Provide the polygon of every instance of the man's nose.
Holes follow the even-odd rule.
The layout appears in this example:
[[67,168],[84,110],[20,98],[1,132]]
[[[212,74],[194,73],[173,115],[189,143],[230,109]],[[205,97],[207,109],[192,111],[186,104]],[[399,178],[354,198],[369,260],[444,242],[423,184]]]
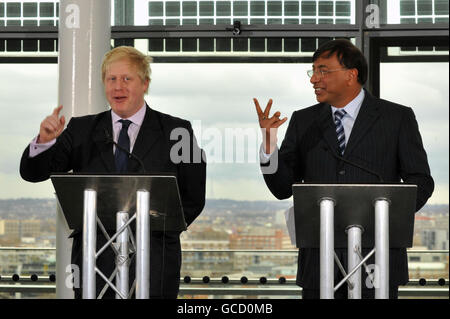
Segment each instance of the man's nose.
[[117,90],[121,90],[124,86],[124,84],[122,80],[121,79],[117,79],[114,83],[114,89]]
[[320,80],[320,76],[318,76],[316,72],[314,72],[310,79],[310,83],[314,84],[315,83],[319,82]]

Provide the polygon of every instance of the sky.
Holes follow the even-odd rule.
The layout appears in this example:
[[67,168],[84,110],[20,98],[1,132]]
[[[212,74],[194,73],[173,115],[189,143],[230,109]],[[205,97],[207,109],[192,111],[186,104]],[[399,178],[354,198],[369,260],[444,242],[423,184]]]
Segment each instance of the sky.
[[[257,161],[257,154],[260,143],[260,135],[255,108],[252,98],[257,97],[264,108],[269,98],[274,100],[272,111],[278,111],[289,119],[293,111],[317,103],[305,71],[310,68],[311,64],[177,64],[157,63],[152,65],[152,80],[147,101],[154,109],[190,120],[200,144],[208,149],[207,198],[225,198],[239,200],[276,200],[265,185]],[[48,198],[53,196],[54,191],[50,181],[35,184],[22,181],[18,173],[21,154],[29,142],[38,132],[40,123],[57,105],[57,65],[0,64],[0,86],[1,90],[0,111],[9,118],[0,127],[0,199],[29,197],[36,198]],[[449,124],[448,63],[381,64],[381,96],[392,101],[413,107],[428,155],[432,173],[436,183],[436,189],[429,203],[448,203],[449,168]],[[248,134],[244,145],[231,145],[227,137],[242,136],[242,131]],[[286,122],[279,130],[278,138],[280,144],[287,126]],[[240,162],[227,157],[230,153],[235,156],[246,154]]]

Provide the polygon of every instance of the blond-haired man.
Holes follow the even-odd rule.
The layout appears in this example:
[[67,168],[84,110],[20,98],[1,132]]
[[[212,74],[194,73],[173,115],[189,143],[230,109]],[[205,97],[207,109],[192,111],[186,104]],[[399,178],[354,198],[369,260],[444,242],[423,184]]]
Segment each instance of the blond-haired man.
[[[52,113],[41,122],[39,133],[25,150],[21,159],[20,172],[23,179],[32,182],[45,181],[53,172],[98,173],[119,173],[142,172],[144,164],[145,172],[166,172],[176,175],[187,225],[191,224],[203,209],[205,200],[206,163],[201,155],[194,160],[193,155],[201,153],[189,122],[151,109],[144,100],[144,95],[148,92],[151,72],[150,65],[151,59],[132,47],[117,47],[106,54],[102,66],[102,78],[105,90],[105,95],[112,109],[98,114],[72,118],[65,129],[65,117],[60,115],[63,106],[56,107]],[[179,232],[151,232],[150,284],[150,298],[176,298],[179,290],[181,259]],[[182,155],[175,160],[171,159],[171,149],[180,140],[171,140],[171,131],[180,129],[189,132],[189,154]],[[114,252],[110,247],[97,260],[97,265],[108,278],[114,269]],[[73,233],[72,263],[78,265],[82,272],[82,235],[79,231]],[[97,295],[105,284],[97,274]],[[103,236],[99,235],[97,239],[98,249],[106,242]],[[130,285],[135,277],[133,263],[130,267]],[[114,298],[115,294],[112,289],[108,289],[104,297]],[[81,289],[75,289],[75,298],[81,298],[82,293]],[[115,147],[113,142],[107,142],[111,138],[122,147]],[[128,150],[133,156],[128,156],[124,149]]]

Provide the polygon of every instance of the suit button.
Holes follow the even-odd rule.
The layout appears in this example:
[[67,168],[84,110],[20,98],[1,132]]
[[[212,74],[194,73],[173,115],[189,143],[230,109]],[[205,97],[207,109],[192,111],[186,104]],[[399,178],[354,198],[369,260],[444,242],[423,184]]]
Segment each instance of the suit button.
[[340,172],[339,170],[339,175],[345,175],[346,171],[345,173],[345,170],[341,170]]

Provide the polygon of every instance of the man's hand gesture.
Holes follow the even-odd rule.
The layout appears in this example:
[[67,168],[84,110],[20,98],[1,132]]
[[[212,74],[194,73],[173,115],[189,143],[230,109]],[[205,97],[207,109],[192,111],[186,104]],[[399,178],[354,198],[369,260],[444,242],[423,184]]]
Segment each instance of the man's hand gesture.
[[274,113],[272,117],[269,117],[270,110],[273,102],[270,98],[264,112],[262,110],[257,99],[253,98],[255,104],[260,126],[262,131],[263,139],[264,150],[266,154],[271,154],[275,150],[277,143],[277,130],[283,123],[287,121],[287,117],[280,119],[281,113],[278,111]]
[[53,113],[45,118],[40,125],[40,129],[38,138],[36,143],[46,143],[58,137],[62,132],[64,128],[65,122],[65,117],[63,116],[59,117],[59,114],[63,107],[62,105],[61,105],[54,109]]

